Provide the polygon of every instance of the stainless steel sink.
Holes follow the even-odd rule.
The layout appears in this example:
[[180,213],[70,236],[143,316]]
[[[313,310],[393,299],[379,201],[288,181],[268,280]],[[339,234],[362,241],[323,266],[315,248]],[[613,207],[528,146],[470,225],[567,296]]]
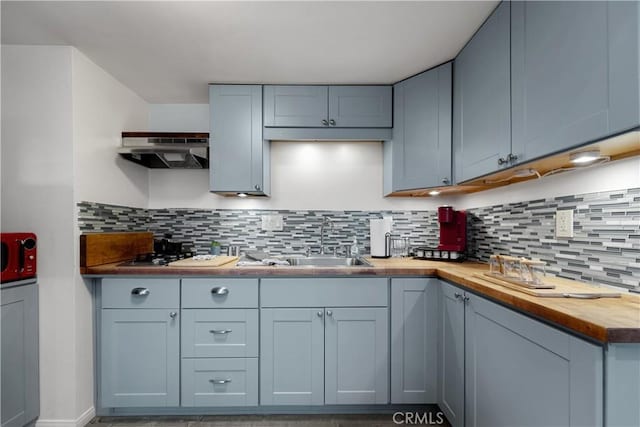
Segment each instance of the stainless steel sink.
[[301,266],[324,267],[340,267],[357,266],[372,267],[372,265],[362,258],[351,258],[327,256],[311,256],[309,257],[289,257],[283,258],[292,266]]

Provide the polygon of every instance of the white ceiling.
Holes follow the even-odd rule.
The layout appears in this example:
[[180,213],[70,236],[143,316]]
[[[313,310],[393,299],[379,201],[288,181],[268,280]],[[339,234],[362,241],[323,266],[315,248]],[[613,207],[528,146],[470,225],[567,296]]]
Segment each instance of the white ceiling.
[[496,6],[499,1],[385,2],[305,2],[233,2],[112,2],[72,1],[17,2],[1,1],[1,35],[3,44],[73,45],[150,103],[208,103],[207,83],[392,83],[453,58]]

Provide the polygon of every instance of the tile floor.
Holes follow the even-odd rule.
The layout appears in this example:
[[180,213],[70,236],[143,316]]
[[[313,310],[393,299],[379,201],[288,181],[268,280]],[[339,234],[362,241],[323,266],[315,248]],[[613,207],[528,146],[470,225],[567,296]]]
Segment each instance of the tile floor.
[[[97,417],[89,423],[86,427],[386,427],[399,426],[393,420],[393,414],[334,414],[330,415],[256,415],[168,417]],[[438,424],[437,409],[431,411],[427,409],[427,416],[430,411],[432,424],[425,422],[419,423],[423,425],[438,425],[450,427],[450,425],[445,419],[443,424]],[[404,425],[417,423],[403,422]],[[419,412],[420,416],[424,416],[424,412]],[[396,416],[397,420],[401,420],[401,416]]]

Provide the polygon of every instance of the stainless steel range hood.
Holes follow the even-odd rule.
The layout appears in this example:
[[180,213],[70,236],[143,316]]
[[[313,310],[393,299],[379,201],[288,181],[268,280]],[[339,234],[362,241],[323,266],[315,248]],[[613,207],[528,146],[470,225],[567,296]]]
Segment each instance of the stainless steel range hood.
[[208,143],[209,133],[193,133],[187,132],[183,133],[167,132],[122,132],[122,145],[118,152],[124,158],[149,168],[200,169],[209,168],[209,147]]

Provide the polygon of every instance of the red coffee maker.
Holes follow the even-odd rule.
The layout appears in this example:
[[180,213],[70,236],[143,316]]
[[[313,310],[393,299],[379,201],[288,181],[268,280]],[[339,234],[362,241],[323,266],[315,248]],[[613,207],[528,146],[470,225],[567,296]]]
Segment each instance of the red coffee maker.
[[438,208],[438,219],[440,230],[440,239],[438,247],[439,250],[444,250],[461,252],[465,252],[466,248],[466,211],[456,211],[450,206],[442,206]]

